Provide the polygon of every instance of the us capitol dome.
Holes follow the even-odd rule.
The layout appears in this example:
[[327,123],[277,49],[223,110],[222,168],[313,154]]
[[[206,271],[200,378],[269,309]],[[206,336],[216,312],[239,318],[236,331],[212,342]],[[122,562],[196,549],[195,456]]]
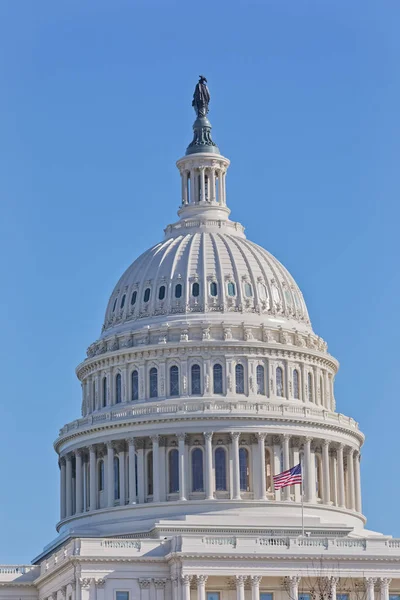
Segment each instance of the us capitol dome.
[[[360,454],[364,437],[354,419],[336,411],[334,384],[339,362],[329,354],[326,342],[314,332],[300,288],[285,267],[266,250],[246,238],[243,225],[230,219],[226,181],[229,163],[212,139],[208,110],[210,97],[205,77],[200,77],[192,101],[196,113],[192,142],[177,163],[181,179],[178,219],[165,227],[163,239],[136,259],[120,278],[110,296],[99,336],[88,348],[87,355],[76,371],[82,386],[81,416],[61,429],[54,444],[60,467],[60,517],[57,527],[58,535],[28,567],[0,567],[0,590],[8,588],[12,597],[46,600],[217,600],[313,600],[319,580],[326,582],[325,599],[353,600],[361,588],[367,600],[398,600],[400,596],[400,541],[366,529],[361,497]],[[303,483],[278,489],[272,477],[301,464]]]

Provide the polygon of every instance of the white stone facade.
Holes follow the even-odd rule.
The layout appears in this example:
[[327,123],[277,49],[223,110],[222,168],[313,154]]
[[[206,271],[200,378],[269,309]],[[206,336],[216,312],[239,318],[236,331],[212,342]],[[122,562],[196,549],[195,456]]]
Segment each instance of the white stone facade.
[[[390,600],[400,594],[400,541],[365,529],[361,494],[360,457],[364,437],[354,419],[336,412],[334,381],[339,364],[328,352],[326,342],[313,332],[302,293],[288,271],[268,252],[246,239],[243,226],[229,220],[226,185],[227,159],[215,153],[201,152],[184,157],[177,162],[182,181],[179,220],[165,229],[165,240],[144,253],[124,273],[110,297],[100,338],[89,347],[86,358],[76,369],[82,385],[82,416],[61,429],[55,444],[60,470],[60,519],[57,525],[58,537],[28,566],[0,566],[0,599],[39,600],[300,600],[359,600],[360,593],[368,600]],[[303,491],[299,485],[275,490],[272,476],[299,463],[303,466]]]

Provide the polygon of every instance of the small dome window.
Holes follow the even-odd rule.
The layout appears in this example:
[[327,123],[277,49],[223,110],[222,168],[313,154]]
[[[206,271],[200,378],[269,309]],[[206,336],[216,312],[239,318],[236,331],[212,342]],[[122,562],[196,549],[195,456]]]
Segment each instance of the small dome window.
[[217,283],[214,281],[210,283],[210,294],[212,297],[216,297],[218,293],[218,290]]
[[261,283],[259,283],[258,286],[259,295],[262,300],[266,300],[267,298],[267,292],[265,284]]
[[252,287],[250,283],[245,283],[244,288],[246,298],[247,297],[251,297],[253,296],[253,292]]
[[177,284],[175,287],[175,297],[177,298],[181,298],[182,294],[182,284]]
[[125,304],[126,295],[124,294],[121,301],[120,308],[123,309]]
[[130,302],[132,306],[135,305],[137,297],[137,291],[133,291],[131,298],[131,302]]
[[149,302],[150,298],[150,288],[146,288],[146,289],[144,293],[144,298],[143,298],[145,303]]
[[159,290],[158,296],[159,300],[163,300],[165,297],[165,293],[166,289],[164,285],[160,287]]
[[198,282],[194,282],[192,286],[192,293],[193,297],[198,297],[200,293],[200,287]]
[[236,294],[236,287],[234,283],[233,282],[229,282],[227,286],[228,296],[234,297]]
[[119,298],[115,298],[112,311],[114,314],[116,307],[117,303],[117,299]]

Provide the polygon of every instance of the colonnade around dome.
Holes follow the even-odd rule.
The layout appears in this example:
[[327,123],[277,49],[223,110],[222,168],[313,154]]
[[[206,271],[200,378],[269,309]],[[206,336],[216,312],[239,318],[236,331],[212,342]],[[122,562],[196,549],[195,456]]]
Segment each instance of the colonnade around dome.
[[121,506],[165,502],[212,500],[244,500],[301,502],[301,487],[297,485],[278,490],[274,488],[273,476],[301,462],[304,476],[304,501],[342,508],[361,513],[360,456],[358,448],[317,438],[268,434],[265,430],[257,433],[208,431],[203,433],[156,434],[144,437],[132,437],[78,448],[61,456],[60,463],[61,520],[91,511]]

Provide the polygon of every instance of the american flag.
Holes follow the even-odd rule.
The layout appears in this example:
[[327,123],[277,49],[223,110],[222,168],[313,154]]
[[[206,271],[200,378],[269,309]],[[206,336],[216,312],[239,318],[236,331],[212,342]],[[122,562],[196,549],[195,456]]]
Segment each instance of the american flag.
[[298,484],[302,484],[302,479],[301,464],[298,464],[290,469],[283,472],[274,476],[273,477],[274,484],[275,490],[277,490],[287,486]]

